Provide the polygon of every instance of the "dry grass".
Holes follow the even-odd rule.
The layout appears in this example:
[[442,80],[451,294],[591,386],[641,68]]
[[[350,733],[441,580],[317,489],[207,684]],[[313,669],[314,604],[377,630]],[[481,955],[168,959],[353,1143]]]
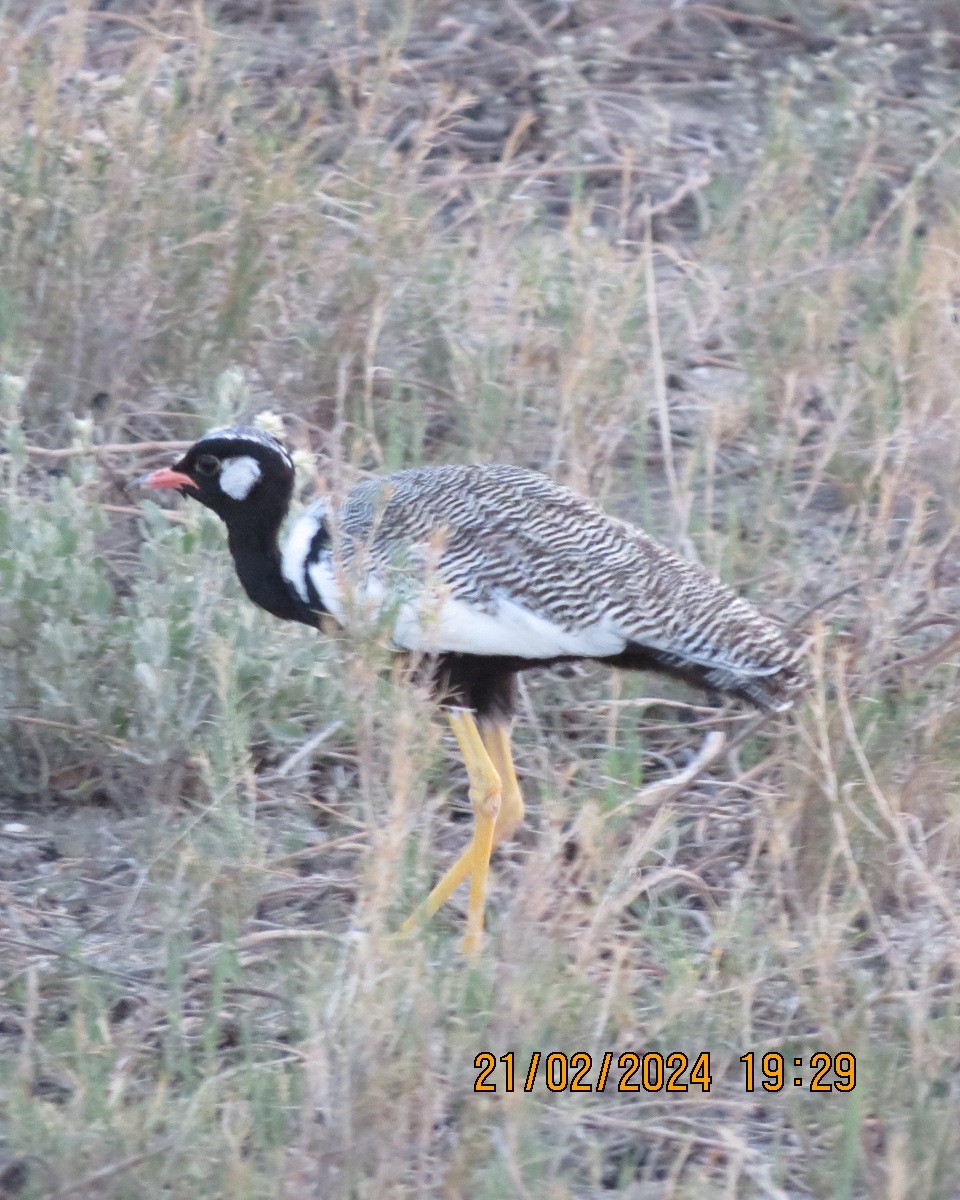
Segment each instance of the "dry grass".
[[[950,1200],[960,1189],[960,813],[957,661],[960,221],[956,213],[960,36],[950,5],[555,3],[460,4],[75,3],[0,4],[0,365],[5,447],[0,534],[0,758],[0,1197],[197,1197],[815,1197]],[[497,860],[487,953],[474,967],[461,960],[462,897],[410,945],[390,933],[468,837],[465,782],[428,704],[369,647],[278,626],[238,596],[219,527],[193,510],[164,512],[125,490],[129,476],[165,459],[164,445],[262,407],[284,414],[291,439],[335,476],[426,461],[503,459],[544,468],[668,539],[809,633],[816,688],[796,715],[749,729],[744,713],[708,709],[664,681],[591,672],[526,680],[516,738],[529,823]],[[711,1093],[475,1094],[477,1052],[711,1051]],[[855,1052],[859,1079],[852,1094],[745,1093],[740,1054],[797,1054]]]

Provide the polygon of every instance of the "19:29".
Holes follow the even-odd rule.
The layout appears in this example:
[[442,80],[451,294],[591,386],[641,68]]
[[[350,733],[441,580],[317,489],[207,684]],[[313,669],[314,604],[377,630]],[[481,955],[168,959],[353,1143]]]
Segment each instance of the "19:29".
[[[808,1081],[801,1073],[807,1064],[802,1057],[793,1057],[792,1064],[796,1073],[792,1076],[793,1086],[799,1088],[806,1087],[811,1092],[851,1092],[856,1084],[856,1058],[851,1052],[840,1052],[832,1056],[819,1050],[810,1056],[809,1067],[813,1074]],[[772,1051],[763,1054],[759,1062],[760,1085],[763,1090],[769,1092],[780,1092],[789,1081],[783,1053]],[[753,1092],[756,1087],[756,1055],[752,1051],[741,1056],[740,1061],[745,1067],[744,1091]]]

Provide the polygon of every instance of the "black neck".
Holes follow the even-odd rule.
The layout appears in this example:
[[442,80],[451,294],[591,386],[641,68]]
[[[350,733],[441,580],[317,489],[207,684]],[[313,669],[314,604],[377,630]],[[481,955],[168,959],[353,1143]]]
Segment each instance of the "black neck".
[[260,529],[228,524],[229,545],[238,577],[247,594],[254,603],[280,619],[297,621],[317,628],[319,613],[309,605],[303,602],[281,573],[281,555],[277,538],[280,520],[272,529]]

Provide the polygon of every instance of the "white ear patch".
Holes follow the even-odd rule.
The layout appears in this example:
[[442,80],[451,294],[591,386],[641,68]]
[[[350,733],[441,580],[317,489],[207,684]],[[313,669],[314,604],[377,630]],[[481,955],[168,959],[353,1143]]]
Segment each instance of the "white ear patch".
[[236,501],[244,500],[261,477],[261,467],[253,456],[239,456],[226,459],[221,470],[219,480],[221,490]]

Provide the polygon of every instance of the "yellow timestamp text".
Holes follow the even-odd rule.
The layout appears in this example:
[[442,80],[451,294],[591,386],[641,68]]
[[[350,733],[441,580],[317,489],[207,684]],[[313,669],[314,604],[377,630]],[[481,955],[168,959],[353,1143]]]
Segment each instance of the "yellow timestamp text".
[[[618,1054],[609,1050],[595,1057],[586,1051],[569,1053],[534,1051],[520,1062],[512,1050],[498,1056],[484,1049],[475,1056],[474,1093],[532,1092],[539,1081],[551,1092],[643,1092],[686,1093],[694,1089],[708,1094],[714,1084],[709,1050],[689,1055],[685,1052],[627,1051]],[[784,1056],[781,1052],[747,1053],[741,1056],[743,1091],[779,1092],[789,1085],[813,1092],[851,1092],[856,1085],[856,1058],[850,1051],[831,1054],[821,1050],[804,1057]]]
[[759,1055],[749,1051],[739,1059],[744,1066],[744,1091],[755,1092],[758,1081],[762,1091],[778,1092],[789,1086],[817,1093],[836,1091],[842,1093],[852,1091],[856,1085],[856,1059],[852,1053],[843,1051],[832,1055],[825,1051],[815,1051],[807,1057],[802,1056],[790,1057],[775,1050]]

